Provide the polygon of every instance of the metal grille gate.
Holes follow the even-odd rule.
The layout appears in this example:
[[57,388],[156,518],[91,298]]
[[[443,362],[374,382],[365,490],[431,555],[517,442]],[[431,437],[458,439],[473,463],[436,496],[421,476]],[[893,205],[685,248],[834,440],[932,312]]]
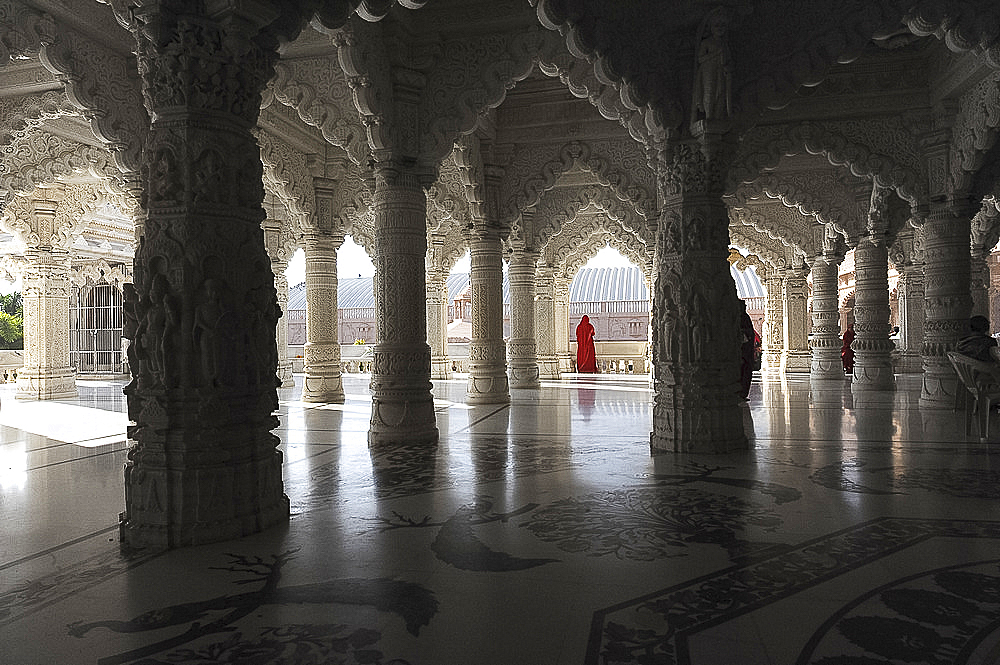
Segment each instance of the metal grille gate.
[[73,286],[70,301],[70,364],[81,374],[120,374],[125,372],[122,349],[123,303],[122,291],[116,286],[107,284]]

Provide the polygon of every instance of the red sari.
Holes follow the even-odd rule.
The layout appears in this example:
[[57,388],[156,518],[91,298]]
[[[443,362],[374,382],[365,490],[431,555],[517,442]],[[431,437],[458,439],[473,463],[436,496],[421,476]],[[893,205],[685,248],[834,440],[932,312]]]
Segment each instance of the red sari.
[[595,330],[593,326],[589,321],[589,317],[585,314],[576,329],[577,347],[577,372],[584,373],[595,373],[598,371],[596,363],[596,353],[594,341]]

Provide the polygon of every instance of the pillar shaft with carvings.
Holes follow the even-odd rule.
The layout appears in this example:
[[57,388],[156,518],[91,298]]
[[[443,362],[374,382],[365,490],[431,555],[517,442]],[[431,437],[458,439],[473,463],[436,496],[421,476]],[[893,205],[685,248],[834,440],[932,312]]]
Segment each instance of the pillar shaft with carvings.
[[292,364],[288,354],[287,331],[287,320],[285,316],[289,294],[289,286],[285,274],[288,264],[280,243],[281,224],[280,220],[266,219],[262,225],[265,235],[265,246],[271,262],[271,268],[273,273],[278,305],[281,315],[277,323],[276,332],[277,358],[277,375],[282,387],[290,387],[294,385],[292,374]]
[[448,353],[448,331],[447,327],[448,310],[447,275],[441,268],[431,268],[427,270],[426,295],[427,319],[427,331],[428,341],[431,351],[431,379],[451,379],[451,368]]
[[560,372],[571,372],[573,359],[570,349],[569,315],[570,311],[569,294],[570,279],[558,275],[554,280],[554,292],[555,328],[555,347]]
[[923,229],[908,228],[899,233],[894,243],[890,248],[890,258],[899,273],[897,284],[899,336],[898,349],[900,355],[897,370],[904,373],[918,373],[922,371],[921,347],[923,342],[924,302]]
[[764,286],[767,293],[765,307],[765,320],[763,342],[763,368],[775,371],[779,370],[784,347],[784,282],[781,270],[771,270],[764,279]]
[[[972,248],[970,255],[970,293],[972,301],[972,315],[989,316],[989,298],[990,272],[988,261],[991,248],[984,249],[980,248]],[[991,322],[993,329],[997,329],[996,324]]]
[[302,401],[318,403],[343,403],[345,399],[342,382],[342,372],[338,322],[338,297],[337,252],[345,237],[338,232],[311,232],[305,236],[306,340],[304,346],[304,371]]
[[921,407],[940,408],[953,407],[957,378],[945,353],[955,349],[958,339],[967,332],[972,303],[969,289],[970,279],[970,260],[969,239],[971,214],[943,205],[934,205],[923,224],[925,264],[924,273],[925,302],[924,338],[922,350],[924,375],[920,401]]
[[421,179],[416,173],[391,163],[379,163],[375,169],[375,188],[373,203],[376,251],[375,266],[378,341],[375,346],[371,386],[373,403],[369,437],[369,445],[376,446],[411,443],[436,444],[438,437],[430,379],[431,352],[426,340],[426,285],[425,260],[427,247],[426,230],[426,199]]
[[555,289],[554,278],[550,269],[540,270],[536,286],[535,311],[535,329],[540,379],[557,380],[561,377],[556,349],[556,338]]
[[780,363],[783,373],[802,373],[809,372],[811,368],[811,355],[808,338],[808,286],[807,281],[808,269],[802,266],[785,269],[783,279],[783,310],[784,314],[783,327],[784,337]]
[[535,335],[535,288],[537,252],[520,249],[515,249],[509,258],[508,276],[510,284],[511,314],[511,334],[509,344],[509,369],[510,387],[515,388],[539,388],[539,371]]
[[125,508],[120,526],[123,547],[167,548],[230,539],[288,520],[289,504],[283,492],[279,439],[270,432],[277,424],[277,357],[275,329],[279,316],[274,282],[260,224],[264,220],[261,160],[254,134],[263,87],[273,74],[277,54],[259,46],[252,17],[234,5],[220,8],[211,15],[182,16],[153,3],[135,13],[137,52],[146,106],[152,119],[143,154],[143,178],[147,215],[135,258],[134,288],[126,290],[126,326],[136,342],[129,347],[134,379],[126,388],[132,445],[125,468]]
[[[22,276],[25,354],[23,367],[18,373],[16,399],[57,399],[77,396],[75,373],[69,362],[69,338],[70,254],[63,250],[33,250],[26,253],[27,261]],[[36,201],[36,215],[46,215],[50,209],[45,201]]]
[[854,327],[856,336],[851,348],[855,351],[854,371],[852,387],[858,389],[892,389],[895,385],[891,355],[894,345],[889,339],[891,330],[889,322],[890,310],[887,274],[888,270],[887,249],[884,240],[876,241],[868,237],[863,237],[854,251],[856,290],[854,312]]
[[844,380],[844,373],[841,358],[841,343],[839,318],[838,277],[840,258],[834,255],[826,256],[820,255],[814,262],[812,268],[812,335],[810,341],[812,358],[810,372],[811,378]]
[[706,131],[703,146],[680,145],[658,175],[663,203],[656,232],[656,273],[654,301],[656,333],[653,352],[654,380],[653,430],[651,434],[652,451],[697,452],[724,452],[747,447],[739,396],[740,350],[740,305],[729,269],[729,220],[718,171],[701,150],[715,141]]
[[470,242],[470,272],[472,311],[472,337],[470,345],[468,367],[469,374],[466,400],[471,404],[506,403],[510,401],[509,387],[506,369],[506,350],[503,337],[503,292],[502,247],[499,235],[491,229],[479,228],[473,231]]

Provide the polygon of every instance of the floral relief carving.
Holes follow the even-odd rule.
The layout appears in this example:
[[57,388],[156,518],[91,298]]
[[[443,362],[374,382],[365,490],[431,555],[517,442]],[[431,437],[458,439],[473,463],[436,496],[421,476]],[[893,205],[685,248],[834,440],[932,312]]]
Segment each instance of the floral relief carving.
[[79,116],[82,112],[69,99],[63,91],[48,91],[37,95],[27,95],[21,98],[5,100],[0,100],[0,148],[11,145],[16,141],[23,139],[46,120],[67,116]]
[[[797,125],[758,126],[743,136],[729,169],[726,186],[727,193],[734,193],[740,182],[753,182],[763,171],[775,168],[784,156],[804,153],[824,154],[833,166],[847,166],[855,176],[875,179],[883,185],[895,188],[901,196],[912,203],[927,200],[927,177],[920,154],[915,147],[915,139],[896,118],[881,118],[869,121],[831,122],[804,122]],[[870,142],[892,149],[890,153],[880,152]],[[883,138],[876,141],[883,133],[893,139]]]
[[0,189],[7,190],[6,198],[21,194],[30,194],[36,187],[52,184],[65,177],[75,173],[89,173],[100,179],[113,191],[121,193],[124,189],[120,170],[112,163],[106,150],[70,141],[45,132],[35,132],[21,140],[16,141],[0,166]]
[[544,193],[554,187],[559,176],[575,166],[585,169],[597,179],[598,183],[609,188],[616,198],[633,206],[637,214],[645,218],[654,216],[656,211],[655,190],[655,174],[648,166],[640,145],[632,141],[573,142],[548,147],[544,151],[535,145],[516,148],[506,169],[501,192],[501,220],[513,220],[518,212],[537,204]]
[[270,94],[281,103],[295,109],[304,123],[318,128],[328,142],[344,149],[350,159],[356,164],[365,165],[370,153],[366,129],[354,104],[352,90],[347,77],[339,63],[328,58],[283,60],[275,66],[275,74],[265,94]]
[[978,170],[982,167],[988,152],[996,142],[998,125],[1000,125],[1000,73],[995,72],[961,97],[958,111],[952,129],[952,138],[949,162],[951,169],[949,176],[952,190],[956,192],[964,192],[968,191]]
[[257,135],[264,175],[264,180],[270,190],[280,198],[299,226],[306,229],[309,220],[315,209],[315,190],[310,186],[311,178],[307,164],[307,156],[264,131],[258,131]]

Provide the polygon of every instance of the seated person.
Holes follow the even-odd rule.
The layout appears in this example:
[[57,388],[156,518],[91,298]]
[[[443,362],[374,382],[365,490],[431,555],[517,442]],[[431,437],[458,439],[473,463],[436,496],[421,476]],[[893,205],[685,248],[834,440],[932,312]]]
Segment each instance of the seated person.
[[970,318],[970,325],[971,333],[958,341],[957,351],[962,354],[983,361],[993,361],[990,351],[991,347],[997,346],[997,340],[989,335],[989,320],[983,316],[977,315]]

